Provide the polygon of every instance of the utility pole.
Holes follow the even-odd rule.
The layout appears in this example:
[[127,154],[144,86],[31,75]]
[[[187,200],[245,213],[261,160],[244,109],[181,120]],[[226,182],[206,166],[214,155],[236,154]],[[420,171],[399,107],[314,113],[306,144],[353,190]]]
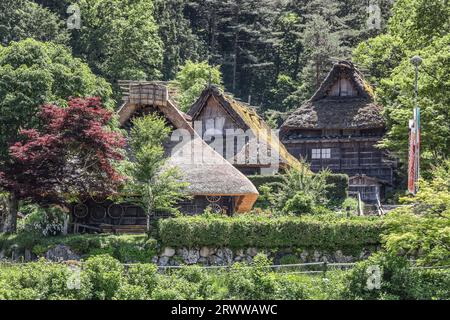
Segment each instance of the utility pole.
[[422,59],[418,56],[414,56],[410,61],[415,67],[415,105],[413,109],[413,119],[409,121],[410,135],[410,143],[408,173],[408,191],[412,194],[416,194],[418,190],[418,182],[420,174],[420,136],[421,134],[420,129],[421,125],[420,120],[420,108],[418,104],[418,69],[422,62]]

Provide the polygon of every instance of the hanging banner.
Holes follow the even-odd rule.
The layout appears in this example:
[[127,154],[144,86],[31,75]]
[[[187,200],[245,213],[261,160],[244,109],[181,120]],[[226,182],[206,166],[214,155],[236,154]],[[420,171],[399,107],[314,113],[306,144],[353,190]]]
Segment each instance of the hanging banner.
[[416,160],[415,151],[416,139],[414,127],[414,120],[410,120],[410,126],[409,124],[410,129],[409,142],[409,151],[408,172],[408,190],[411,194],[415,194],[415,190],[416,190],[415,186],[416,174],[415,170],[416,168],[416,163],[415,158]]
[[414,119],[409,122],[410,135],[409,136],[409,150],[408,173],[408,191],[413,194],[416,194],[418,187],[419,176],[420,166],[420,126],[420,108],[416,107],[414,110]]

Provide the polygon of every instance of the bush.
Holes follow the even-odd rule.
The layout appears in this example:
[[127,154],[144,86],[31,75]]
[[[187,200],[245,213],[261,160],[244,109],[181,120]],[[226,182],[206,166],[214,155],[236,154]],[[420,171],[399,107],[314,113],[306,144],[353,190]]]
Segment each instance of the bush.
[[100,255],[98,256],[92,257],[87,260],[84,266],[84,271],[92,286],[92,298],[101,300],[112,299],[121,286],[124,285],[124,280],[123,276],[124,270],[123,265],[117,260],[107,255]]
[[[371,256],[368,260],[361,262],[349,272],[346,278],[347,286],[344,296],[351,299],[436,299],[447,299],[450,295],[450,270],[435,270],[413,269],[408,261],[403,257],[386,253],[378,253]],[[371,271],[375,267],[380,269],[380,288],[368,288],[368,282]]]
[[283,177],[283,175],[254,175],[252,176],[248,176],[248,178],[255,186],[258,190],[259,192],[260,186],[275,183],[282,183],[284,182]]
[[58,207],[53,206],[46,208],[39,207],[38,205],[33,204],[29,204],[20,208],[21,213],[26,215],[19,225],[19,232],[25,232],[38,233],[44,236],[54,236],[62,233],[64,226],[64,219],[68,216],[63,210]]
[[271,273],[267,266],[271,265],[271,262],[265,255],[259,254],[255,256],[250,268],[246,264],[240,263],[235,263],[228,274],[227,285],[229,293],[229,298],[233,299],[256,300],[268,300],[274,297],[276,290],[275,274]]
[[0,266],[0,300],[7,299],[31,299],[35,300],[40,299],[48,300],[63,299],[89,299],[91,288],[85,278],[81,277],[78,287],[70,287],[67,285],[74,273],[68,267],[64,265],[48,263],[49,262],[41,261],[21,265],[7,266]]
[[312,213],[314,208],[314,200],[312,196],[303,192],[297,192],[292,198],[287,201],[283,209],[283,213],[292,213],[296,215],[307,214]]
[[348,198],[349,179],[348,175],[344,174],[331,174],[326,177],[326,194],[331,206],[337,207],[342,206],[342,203]]
[[16,247],[20,254],[24,254],[24,250],[29,250],[38,256],[42,256],[51,248],[59,244],[66,245],[79,255],[84,258],[97,255],[108,254],[122,262],[127,263],[133,263],[138,262],[145,263],[149,263],[157,251],[157,241],[144,235],[97,235],[91,234],[45,237],[39,234],[23,232],[15,235],[10,235],[0,234],[0,250],[4,250],[6,256],[11,256],[12,247]]
[[159,224],[159,233],[162,246],[179,247],[199,247],[204,246],[242,248],[254,247],[265,248],[287,248],[291,247],[333,250],[360,249],[367,246],[380,244],[380,234],[383,229],[383,220],[378,218],[354,217],[350,219],[308,216],[298,217],[287,216],[275,217],[252,215],[243,215],[232,217],[210,216],[181,217],[161,220]]

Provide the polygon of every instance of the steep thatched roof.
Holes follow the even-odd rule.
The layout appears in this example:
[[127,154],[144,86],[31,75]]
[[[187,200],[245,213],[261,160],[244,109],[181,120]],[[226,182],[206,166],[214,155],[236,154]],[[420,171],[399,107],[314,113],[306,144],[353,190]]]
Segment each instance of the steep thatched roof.
[[[373,91],[369,84],[365,81],[363,76],[351,62],[342,61],[336,63],[312,98],[291,114],[281,127],[281,131],[284,132],[294,129],[361,129],[384,128],[384,121],[382,115],[382,107],[374,103],[374,98]],[[332,88],[340,79],[347,79],[351,84],[356,93],[354,96],[334,96],[330,95]]]
[[[236,196],[240,197],[236,208],[238,212],[244,212],[251,209],[258,196],[257,190],[250,180],[215,151],[205,142],[200,137],[186,120],[185,114],[178,110],[168,97],[166,89],[162,85],[148,84],[138,90],[131,86],[130,95],[118,112],[121,125],[129,121],[138,110],[150,106],[159,110],[176,129],[182,129],[180,139],[166,144],[166,153],[171,155],[166,165],[178,167],[182,171],[183,180],[189,183],[188,190],[191,195],[207,195]],[[154,96],[161,97],[155,100]],[[133,92],[139,93],[134,96]]]
[[[233,120],[236,124],[236,126],[244,131],[250,129],[255,137],[259,137],[258,145],[262,148],[267,148],[272,151],[271,159],[274,159],[275,154],[279,157],[281,167],[295,167],[299,168],[301,166],[300,162],[287,151],[285,147],[275,135],[273,135],[273,131],[257,113],[253,108],[241,102],[237,101],[230,96],[225,94],[221,89],[215,86],[208,86],[202,93],[195,103],[191,107],[188,113],[194,121],[199,117],[203,109],[207,105],[207,101],[211,98],[215,99],[223,109]],[[246,155],[248,164],[268,163],[269,159],[262,159],[267,157],[259,153],[256,159],[249,159],[249,145],[254,144],[254,140],[242,148],[233,159],[228,159],[233,163],[238,156]]]

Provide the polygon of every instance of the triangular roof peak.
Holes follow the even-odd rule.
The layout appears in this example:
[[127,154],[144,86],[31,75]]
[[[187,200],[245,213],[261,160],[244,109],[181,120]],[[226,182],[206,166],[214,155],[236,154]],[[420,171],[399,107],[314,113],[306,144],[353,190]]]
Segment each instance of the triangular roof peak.
[[[316,101],[327,98],[357,97],[373,101],[374,96],[372,87],[366,82],[362,73],[356,68],[352,62],[343,60],[335,63],[323,82],[309,101]],[[346,86],[349,88],[345,88],[345,95],[340,95],[341,86]],[[342,80],[342,85],[340,83]]]
[[260,140],[265,142],[270,149],[279,153],[280,163],[284,166],[299,168],[301,167],[301,163],[287,151],[285,147],[279,140],[277,136],[272,134],[272,128],[261,118],[253,107],[246,103],[238,101],[218,87],[214,85],[210,85],[206,87],[197,100],[191,107],[187,114],[192,117],[192,121],[196,121],[211,97],[218,101],[222,109],[230,116],[240,129],[245,130],[251,130]]

